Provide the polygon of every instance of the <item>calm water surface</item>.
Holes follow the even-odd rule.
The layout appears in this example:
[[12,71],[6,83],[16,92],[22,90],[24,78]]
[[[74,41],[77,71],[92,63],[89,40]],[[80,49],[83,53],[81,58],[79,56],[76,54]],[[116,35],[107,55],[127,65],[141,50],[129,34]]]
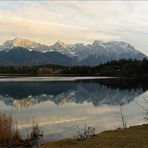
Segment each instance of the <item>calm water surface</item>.
[[51,140],[55,140],[69,137],[73,137],[77,131],[77,125],[83,128],[84,122],[88,125],[96,128],[96,132],[100,132],[104,130],[108,130],[117,128],[122,127],[122,123],[120,111],[120,105],[122,105],[123,113],[125,119],[127,123],[127,126],[146,123],[145,117],[147,116],[145,110],[148,110],[148,104],[145,102],[148,101],[148,85],[147,80],[132,79],[106,78],[97,79],[96,77],[73,77],[69,78],[65,77],[50,77],[34,78],[36,77],[28,78],[16,78],[7,78],[0,78],[0,111],[9,111],[18,122],[19,127],[22,131],[27,133],[28,129],[32,123],[32,119],[35,118],[44,132],[45,139]]

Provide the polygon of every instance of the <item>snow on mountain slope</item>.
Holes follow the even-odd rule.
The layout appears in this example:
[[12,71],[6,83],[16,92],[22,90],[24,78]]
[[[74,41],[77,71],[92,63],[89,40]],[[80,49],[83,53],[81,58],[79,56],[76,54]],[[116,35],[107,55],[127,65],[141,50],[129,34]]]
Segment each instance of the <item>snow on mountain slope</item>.
[[90,52],[90,48],[87,46],[86,46],[82,43],[78,43],[74,45],[73,45],[70,50],[72,51],[74,57],[75,56],[79,62],[80,61],[81,61],[89,56]]
[[90,53],[88,57],[81,61],[82,64],[87,65],[96,65],[98,64],[107,62],[112,60],[127,59],[136,59],[141,60],[145,57],[147,57],[144,54],[137,50],[131,45],[127,43],[123,42],[114,41],[106,42],[98,41],[94,41],[92,45],[88,45],[90,49]]
[[144,55],[144,54],[137,50],[131,45],[128,43],[123,42],[115,41],[104,42],[96,40],[91,44],[85,45],[82,43],[78,43],[73,45],[67,44],[62,41],[58,41],[54,44],[50,46],[48,45],[44,45],[27,39],[15,38],[14,40],[10,40],[6,41],[3,45],[0,46],[0,51],[9,51],[15,47],[22,47],[28,49],[29,52],[35,51],[39,51],[46,54],[54,52],[59,53],[68,57],[69,58],[70,58],[81,64],[86,65],[97,65],[101,63],[105,63],[105,62],[113,60],[126,59],[140,59],[140,60],[147,56]]
[[16,38],[13,40],[9,40],[4,43],[0,48],[6,50],[4,51],[9,51],[11,49],[15,47],[22,47],[26,48],[31,51],[34,50],[40,51],[47,50],[49,47],[45,45],[32,41],[31,41],[27,39]]
[[65,55],[70,56],[71,54],[70,49],[69,51],[70,47],[70,46],[62,41],[57,41],[54,45],[50,46],[49,46],[48,50],[45,51],[48,52],[53,52],[51,51],[59,52]]

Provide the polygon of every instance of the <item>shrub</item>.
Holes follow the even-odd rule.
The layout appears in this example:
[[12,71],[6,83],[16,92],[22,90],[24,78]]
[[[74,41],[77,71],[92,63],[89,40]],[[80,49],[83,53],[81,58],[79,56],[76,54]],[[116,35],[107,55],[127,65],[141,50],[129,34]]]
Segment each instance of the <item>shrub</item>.
[[78,125],[77,127],[78,129],[76,137],[75,135],[74,138],[77,140],[85,140],[90,138],[95,135],[95,128],[93,127],[87,126],[87,124],[84,124],[84,127],[81,129]]
[[30,134],[30,138],[32,142],[32,145],[38,146],[40,141],[42,140],[43,134],[42,130],[39,128],[37,121],[36,122],[33,118],[33,121],[32,126]]

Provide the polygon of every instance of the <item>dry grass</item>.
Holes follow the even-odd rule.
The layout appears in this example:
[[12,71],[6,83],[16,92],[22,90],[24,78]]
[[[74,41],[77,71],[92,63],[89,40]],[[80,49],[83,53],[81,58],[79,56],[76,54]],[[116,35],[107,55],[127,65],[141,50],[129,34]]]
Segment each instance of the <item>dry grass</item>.
[[11,144],[11,145],[20,144],[22,141],[22,139],[19,131],[17,127],[17,123],[13,121],[12,117],[9,114],[5,113],[0,113],[0,145],[5,146],[7,146]]
[[5,113],[0,113],[0,148],[29,148],[33,147],[38,146],[40,138],[41,137],[43,137],[43,134],[39,128],[38,124],[37,123],[33,123],[30,133],[29,137],[27,139],[23,139],[17,126],[17,124],[12,118],[12,116],[4,112]]
[[73,139],[69,139],[58,141],[53,142],[49,142],[49,143],[40,147],[41,148],[148,148],[148,125],[143,125],[139,126],[135,126],[128,128],[123,129],[119,129],[112,131],[106,131],[96,135],[89,139],[85,140],[81,140],[77,141]]

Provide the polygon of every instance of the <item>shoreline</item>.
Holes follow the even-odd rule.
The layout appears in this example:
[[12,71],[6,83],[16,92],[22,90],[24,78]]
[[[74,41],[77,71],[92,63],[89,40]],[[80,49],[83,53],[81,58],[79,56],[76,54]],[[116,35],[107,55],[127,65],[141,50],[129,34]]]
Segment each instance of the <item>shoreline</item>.
[[130,128],[125,128],[123,129],[119,128],[115,130],[108,130],[97,134],[88,139],[84,140],[67,139],[55,141],[49,142],[42,145],[38,148],[91,148],[89,147],[96,148],[129,148],[133,147],[135,148],[144,147],[144,148],[148,147],[148,139],[147,141],[148,135],[148,124],[142,124],[144,125],[139,125],[128,127]]
[[31,76],[26,77],[26,76],[17,77],[13,76],[14,77],[0,77],[0,82],[24,82],[22,81],[28,82],[37,81],[35,82],[50,81],[72,81],[87,80],[93,80],[108,79],[115,79],[119,77],[112,77],[100,76],[102,77],[98,76],[75,76],[71,77],[65,76],[42,76],[34,77],[36,76],[29,77]]

